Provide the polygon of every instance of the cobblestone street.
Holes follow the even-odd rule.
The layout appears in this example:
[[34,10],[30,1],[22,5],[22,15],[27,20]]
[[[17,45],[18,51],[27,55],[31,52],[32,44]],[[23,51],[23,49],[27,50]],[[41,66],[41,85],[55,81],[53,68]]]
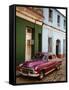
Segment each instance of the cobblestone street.
[[[65,67],[66,63],[66,60],[64,59],[62,59],[62,64],[59,70],[56,70],[52,72],[47,75],[41,80],[39,80],[36,78],[22,77],[24,76],[18,77],[16,79],[16,83],[20,83],[18,84],[23,83],[31,83],[44,82],[50,82],[61,81],[65,81],[66,79],[66,65]],[[58,60],[58,59],[57,58],[57,60]]]

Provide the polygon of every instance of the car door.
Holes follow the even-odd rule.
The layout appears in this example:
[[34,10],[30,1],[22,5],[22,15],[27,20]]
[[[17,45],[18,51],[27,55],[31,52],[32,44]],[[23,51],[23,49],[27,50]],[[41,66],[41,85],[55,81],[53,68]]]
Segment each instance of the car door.
[[45,70],[46,74],[47,73],[55,69],[55,62],[49,61],[46,63]]

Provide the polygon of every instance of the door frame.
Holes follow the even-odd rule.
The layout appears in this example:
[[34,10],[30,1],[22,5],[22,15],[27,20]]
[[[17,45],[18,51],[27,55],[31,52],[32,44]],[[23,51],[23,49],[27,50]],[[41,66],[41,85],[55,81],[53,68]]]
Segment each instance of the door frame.
[[[58,39],[56,41],[56,55],[59,55],[61,52],[61,41],[62,40]],[[57,46],[58,48],[58,54],[57,51]],[[59,50],[60,50],[60,51],[59,52]]]
[[[31,38],[34,40],[34,45],[32,45],[31,55],[31,59],[35,53],[35,33],[35,28],[29,27],[31,26],[26,26],[25,33],[25,56],[26,54],[26,30],[27,28],[31,28],[32,30],[32,36],[34,36],[34,37]],[[33,34],[34,34],[34,35],[33,35]]]
[[[38,52],[42,52],[42,33],[38,33]],[[41,40],[40,38],[41,44],[40,51],[39,48],[39,35],[41,35]]]

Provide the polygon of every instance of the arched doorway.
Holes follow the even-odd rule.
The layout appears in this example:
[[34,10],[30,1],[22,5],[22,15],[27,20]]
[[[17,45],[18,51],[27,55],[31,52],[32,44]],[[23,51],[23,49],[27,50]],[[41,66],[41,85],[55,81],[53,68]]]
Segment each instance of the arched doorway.
[[61,44],[60,46],[61,43],[59,39],[57,39],[56,42],[56,55],[59,55],[61,50]]

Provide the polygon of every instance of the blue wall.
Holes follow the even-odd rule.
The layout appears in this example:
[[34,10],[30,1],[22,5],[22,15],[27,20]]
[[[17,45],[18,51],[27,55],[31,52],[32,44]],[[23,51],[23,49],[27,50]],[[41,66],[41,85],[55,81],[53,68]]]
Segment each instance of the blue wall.
[[[43,14],[45,18],[44,20],[44,24],[45,23],[59,29],[66,32],[66,29],[65,31],[63,24],[64,26],[64,21],[65,17],[56,10],[51,8],[53,12],[53,22],[50,22],[49,19],[49,8],[44,8],[43,10]],[[60,15],[60,26],[57,25],[57,15]]]

